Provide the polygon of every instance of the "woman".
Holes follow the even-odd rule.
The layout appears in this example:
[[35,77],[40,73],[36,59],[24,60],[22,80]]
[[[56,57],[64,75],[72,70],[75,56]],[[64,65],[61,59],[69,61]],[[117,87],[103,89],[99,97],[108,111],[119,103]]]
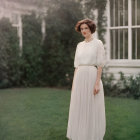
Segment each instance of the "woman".
[[104,99],[104,93],[103,86],[101,78],[102,68],[104,67],[105,63],[105,52],[104,47],[102,41],[97,39],[92,35],[95,31],[96,30],[96,26],[92,20],[88,19],[85,19],[78,22],[75,27],[76,31],[80,32],[83,36],[84,36],[85,40],[79,43],[78,43],[75,54],[74,65],[75,68],[73,81],[72,86],[71,97],[68,122],[67,133],[66,137],[71,140],[103,140],[104,134],[105,134],[106,124],[105,110]]

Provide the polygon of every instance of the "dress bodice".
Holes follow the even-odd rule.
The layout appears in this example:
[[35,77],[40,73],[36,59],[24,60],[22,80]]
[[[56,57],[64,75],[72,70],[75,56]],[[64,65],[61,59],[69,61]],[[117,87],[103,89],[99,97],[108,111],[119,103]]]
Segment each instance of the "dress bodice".
[[77,47],[76,48],[74,62],[74,66],[75,68],[79,66],[80,64],[93,65],[104,67],[106,58],[105,57],[105,51],[104,46],[101,40],[94,38],[92,41],[88,42],[83,41],[78,43]]

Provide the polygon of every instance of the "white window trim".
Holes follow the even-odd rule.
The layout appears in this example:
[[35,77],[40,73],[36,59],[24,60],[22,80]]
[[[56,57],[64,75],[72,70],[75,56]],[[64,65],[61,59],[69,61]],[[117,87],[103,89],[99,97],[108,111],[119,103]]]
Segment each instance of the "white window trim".
[[131,30],[132,24],[132,13],[131,10],[132,12],[131,4],[132,6],[131,0],[128,0],[128,60],[132,60],[132,28]]
[[[131,13],[132,9],[131,8],[132,4],[132,0],[128,0],[128,26],[124,26],[110,27],[110,0],[107,0],[107,8],[106,6],[107,10],[107,43],[106,41],[107,48],[106,46],[107,54],[107,60],[110,64],[111,65],[117,65],[117,63],[120,64],[123,62],[128,64],[126,65],[132,65],[133,62],[133,65],[138,66],[140,67],[140,59],[132,59],[132,29],[135,28],[140,28],[140,25],[132,25],[132,11]],[[110,30],[112,29],[128,29],[128,59],[111,59],[110,53],[111,49],[110,38]]]

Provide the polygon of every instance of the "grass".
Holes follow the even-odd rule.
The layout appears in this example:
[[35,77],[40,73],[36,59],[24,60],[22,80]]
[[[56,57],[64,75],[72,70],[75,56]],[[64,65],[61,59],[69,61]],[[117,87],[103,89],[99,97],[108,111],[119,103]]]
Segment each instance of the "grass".
[[[66,134],[68,114],[69,109],[70,97],[70,91],[68,90],[57,89],[45,88],[24,88],[22,89],[10,89],[0,90],[0,140],[66,140]],[[129,99],[117,98],[105,97],[106,113],[106,132],[104,140],[140,140],[140,100]]]

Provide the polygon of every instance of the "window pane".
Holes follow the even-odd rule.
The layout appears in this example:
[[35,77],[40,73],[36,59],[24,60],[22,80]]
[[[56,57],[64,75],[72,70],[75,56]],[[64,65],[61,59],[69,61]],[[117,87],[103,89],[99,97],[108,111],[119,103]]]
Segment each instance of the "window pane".
[[119,12],[118,22],[119,20],[118,25],[119,26],[123,26],[123,22],[124,18],[123,19],[125,12],[124,14],[123,7],[123,0],[118,0],[118,5],[119,9],[118,13]]
[[110,11],[111,21],[110,19],[111,23],[111,26],[127,26],[128,24],[128,0],[110,0]]
[[140,25],[140,0],[138,0],[137,3],[137,24]]
[[132,58],[135,59],[140,59],[140,40],[139,42],[140,38],[140,28],[135,28],[137,29],[132,29]]
[[140,25],[140,0],[132,0],[132,25]]
[[125,26],[128,26],[128,0],[125,0],[124,3],[125,7],[124,11],[125,13],[124,20],[125,22]]
[[111,41],[111,46],[110,50],[111,49],[110,53],[111,59],[128,59],[128,30],[126,29],[119,29],[115,30],[116,29],[110,31],[110,33],[111,37],[110,35]]
[[115,2],[114,4],[115,0],[110,0],[110,19],[111,23],[109,24],[112,26],[116,26],[113,24],[115,24],[114,20],[115,20],[114,16],[115,10],[114,6],[115,8]]

